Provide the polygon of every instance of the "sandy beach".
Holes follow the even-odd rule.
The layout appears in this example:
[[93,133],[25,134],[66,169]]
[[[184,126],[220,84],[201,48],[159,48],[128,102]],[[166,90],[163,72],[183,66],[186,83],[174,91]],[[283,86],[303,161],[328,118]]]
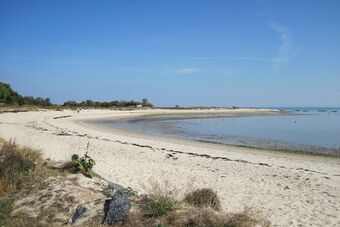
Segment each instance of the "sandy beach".
[[58,111],[39,111],[16,113],[0,113],[0,137],[14,140],[20,145],[27,145],[41,150],[45,158],[54,161],[69,161],[73,153],[84,154],[87,143],[90,141],[89,153],[97,162],[94,169],[98,174],[111,181],[133,188],[141,193],[145,192],[145,186],[151,181],[163,182],[167,181],[179,188],[195,188],[210,187],[217,191],[221,199],[224,210],[230,212],[240,211],[246,207],[258,208],[272,222],[273,226],[340,226],[340,158],[335,158],[297,154],[213,144],[160,138],[155,136],[144,136],[139,134],[114,130],[87,122],[91,120],[108,118],[117,119],[148,115],[190,114],[236,116],[246,114],[280,114],[276,111],[247,109],[172,110],[160,109],[151,110],[118,111],[110,110],[83,110],[79,112],[70,110]]

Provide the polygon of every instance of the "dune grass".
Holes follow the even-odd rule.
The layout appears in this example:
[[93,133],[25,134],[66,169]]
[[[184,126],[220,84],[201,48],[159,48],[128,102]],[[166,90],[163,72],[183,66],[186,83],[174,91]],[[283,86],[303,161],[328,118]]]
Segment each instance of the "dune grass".
[[18,147],[14,141],[8,142],[0,138],[0,211],[0,226],[22,226],[21,224],[27,223],[28,219],[30,219],[30,223],[33,224],[33,219],[18,215],[12,216],[11,214],[13,203],[15,200],[18,192],[40,183],[49,176],[55,175],[55,171],[47,169],[43,165],[43,159],[39,151],[26,147]]
[[[213,189],[209,188],[197,189],[190,192],[182,193],[188,189],[183,188],[179,189],[173,186],[166,181],[164,184],[154,183],[150,182],[146,195],[134,196],[132,203],[134,208],[126,220],[119,222],[114,226],[131,226],[136,227],[140,226],[169,227],[244,227],[260,226],[265,227],[270,226],[270,222],[263,218],[260,212],[253,209],[246,209],[237,213],[225,213],[221,211],[221,204],[218,195]],[[53,226],[53,222],[47,225],[41,223],[42,218],[38,218],[29,217],[24,214],[12,214],[13,204],[20,192],[27,189],[39,193],[39,189],[45,180],[50,176],[57,176],[65,173],[75,173],[78,171],[74,163],[70,162],[66,163],[61,167],[57,169],[52,169],[45,166],[40,152],[27,147],[21,147],[16,145],[13,141],[7,142],[0,138],[0,226]],[[99,215],[83,224],[83,227],[102,226],[103,217]],[[39,214],[44,218],[53,213]],[[51,207],[49,211],[57,208]]]
[[33,184],[37,182],[42,179],[45,175],[47,171],[41,171],[45,168],[42,168],[43,160],[40,152],[27,147],[19,147],[12,141],[7,142],[2,142],[0,150],[0,197],[10,192],[16,191],[21,189],[29,184]]
[[222,210],[221,203],[216,192],[209,188],[205,188],[201,189],[198,189],[192,192],[186,194],[184,201],[194,206],[203,207],[209,207],[217,211],[221,211]]
[[190,192],[187,192],[180,198],[183,191],[187,191],[187,189],[178,189],[172,186],[167,181],[163,185],[157,183],[151,182],[147,195],[141,196],[136,202],[135,206],[137,207],[136,211],[132,212],[127,219],[117,224],[117,226],[137,227],[138,226],[173,227],[256,227],[267,227],[271,226],[270,222],[262,216],[261,212],[254,209],[245,208],[244,210],[234,213],[226,213],[222,211],[221,203],[216,191],[210,188],[197,189]]

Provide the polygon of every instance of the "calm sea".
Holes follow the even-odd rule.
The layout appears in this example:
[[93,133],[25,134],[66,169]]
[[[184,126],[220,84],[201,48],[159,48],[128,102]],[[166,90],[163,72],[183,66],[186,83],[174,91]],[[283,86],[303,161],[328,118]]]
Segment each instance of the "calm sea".
[[223,117],[209,118],[183,119],[155,117],[146,117],[123,121],[102,121],[101,123],[116,128],[126,130],[130,130],[147,134],[154,134],[158,135],[217,143],[264,148],[296,150],[324,152],[340,152],[340,108],[278,108],[289,111],[293,114],[287,115],[258,116]]

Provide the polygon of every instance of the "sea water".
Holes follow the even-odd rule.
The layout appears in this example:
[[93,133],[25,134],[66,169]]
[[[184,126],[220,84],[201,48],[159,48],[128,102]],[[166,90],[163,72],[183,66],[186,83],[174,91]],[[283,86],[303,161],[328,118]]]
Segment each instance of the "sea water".
[[290,112],[290,114],[275,115],[253,116],[223,117],[205,118],[206,117],[192,119],[189,117],[185,118],[157,117],[144,117],[122,121],[103,121],[102,123],[118,129],[130,130],[141,133],[148,134],[153,134],[200,141],[262,148],[287,149],[310,151],[340,152],[340,108],[278,108]]

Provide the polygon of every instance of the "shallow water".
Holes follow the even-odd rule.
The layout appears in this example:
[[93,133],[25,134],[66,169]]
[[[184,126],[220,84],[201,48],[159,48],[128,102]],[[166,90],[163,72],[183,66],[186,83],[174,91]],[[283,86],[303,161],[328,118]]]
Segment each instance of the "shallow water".
[[106,121],[100,122],[115,128],[140,132],[188,139],[227,144],[266,148],[285,149],[312,151],[336,152],[340,151],[340,108],[331,108],[327,109],[323,108],[284,108],[294,114],[288,115],[256,116],[224,117],[189,119],[174,119],[168,118],[164,119],[160,118],[147,117],[124,121]]

